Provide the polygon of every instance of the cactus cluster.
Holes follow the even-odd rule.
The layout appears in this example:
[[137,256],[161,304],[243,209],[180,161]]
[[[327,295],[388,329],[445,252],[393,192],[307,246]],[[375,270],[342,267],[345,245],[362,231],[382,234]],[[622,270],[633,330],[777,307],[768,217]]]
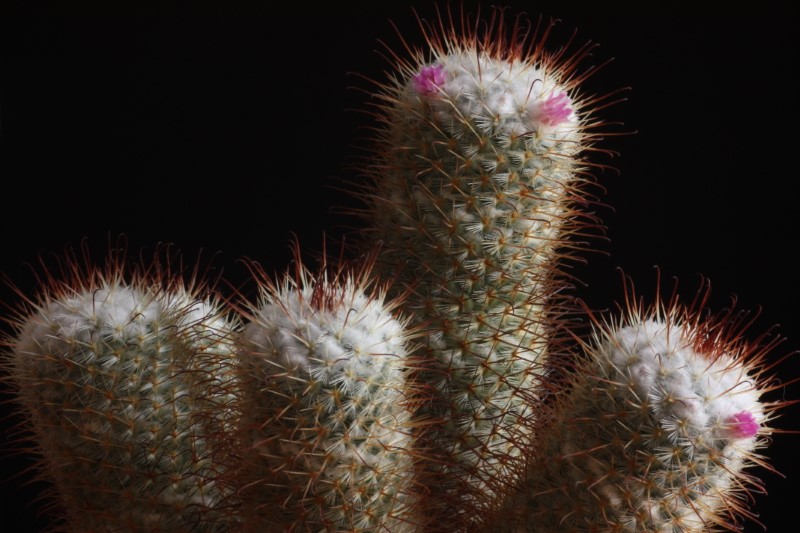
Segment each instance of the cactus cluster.
[[117,259],[100,268],[69,257],[65,276],[48,275],[36,296],[28,296],[11,323],[3,364],[27,418],[26,429],[63,514],[59,529],[70,532],[435,532],[440,531],[619,532],[699,532],[737,529],[750,513],[746,491],[759,482],[748,473],[773,430],[769,425],[781,404],[764,399],[774,388],[765,359],[780,339],[765,335],[749,342],[746,319],[732,312],[705,316],[707,290],[687,306],[674,297],[647,307],[630,294],[620,318],[586,315],[594,327],[591,339],[572,326],[581,309],[570,297],[566,266],[599,224],[589,210],[587,151],[595,141],[596,113],[605,100],[581,95],[579,65],[588,49],[547,54],[545,36],[525,32],[520,20],[508,28],[499,9],[486,24],[426,26],[427,48],[398,59],[394,75],[376,89],[378,131],[360,189],[362,227],[348,260],[314,271],[303,264],[298,246],[295,265],[274,280],[255,263],[250,266],[258,292],[254,302],[243,292],[222,299],[203,281],[185,281],[162,263],[129,267]]

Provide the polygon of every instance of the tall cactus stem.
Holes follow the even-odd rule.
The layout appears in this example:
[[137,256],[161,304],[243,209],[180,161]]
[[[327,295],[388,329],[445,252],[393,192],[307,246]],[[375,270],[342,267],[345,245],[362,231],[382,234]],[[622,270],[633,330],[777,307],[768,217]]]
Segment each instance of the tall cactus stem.
[[588,192],[591,165],[583,155],[595,142],[598,123],[592,115],[604,99],[580,95],[579,85],[592,71],[580,73],[577,67],[592,46],[548,54],[545,44],[554,24],[529,25],[521,17],[509,25],[500,9],[486,22],[462,17],[461,26],[440,15],[438,22],[420,24],[428,43],[425,50],[407,47],[409,58],[393,53],[396,74],[377,91],[378,139],[366,169],[368,183],[359,191],[367,206],[364,210],[366,245],[382,244],[377,271],[399,280],[398,289],[410,292],[402,309],[426,332],[422,349],[413,354],[419,390],[435,390],[427,403],[414,415],[422,428],[417,436],[418,447],[430,460],[420,463],[418,484],[426,490],[427,517],[449,517],[447,528],[470,528],[474,517],[513,486],[521,451],[530,445],[537,410],[535,398],[547,366],[546,356],[565,313],[572,310],[563,296],[571,281],[564,268],[577,249],[587,248],[586,240],[602,228],[587,208],[594,200]]

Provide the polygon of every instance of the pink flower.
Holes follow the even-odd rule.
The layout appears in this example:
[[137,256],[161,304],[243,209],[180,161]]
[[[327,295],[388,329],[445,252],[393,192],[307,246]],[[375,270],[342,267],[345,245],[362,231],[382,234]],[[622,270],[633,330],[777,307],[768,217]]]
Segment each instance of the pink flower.
[[548,126],[555,126],[568,120],[572,110],[570,106],[571,102],[568,96],[565,92],[559,92],[558,94],[554,94],[545,100],[541,105],[539,118],[541,123]]
[[414,89],[419,93],[426,96],[436,94],[445,81],[444,67],[440,65],[426,66],[417,74],[413,76]]
[[759,428],[759,424],[755,419],[752,413],[748,411],[743,411],[728,417],[725,421],[727,435],[729,438],[740,439],[752,437],[758,433]]

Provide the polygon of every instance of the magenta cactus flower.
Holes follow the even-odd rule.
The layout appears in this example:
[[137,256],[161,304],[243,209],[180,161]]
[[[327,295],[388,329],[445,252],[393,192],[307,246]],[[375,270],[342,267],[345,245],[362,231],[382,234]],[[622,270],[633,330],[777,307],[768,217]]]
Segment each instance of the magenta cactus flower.
[[733,439],[743,439],[753,437],[758,433],[760,426],[751,412],[747,411],[743,411],[730,416],[726,421],[727,434]]
[[571,100],[565,92],[560,92],[551,96],[542,103],[540,119],[541,123],[548,126],[556,126],[568,120],[572,112],[571,104]]
[[437,93],[439,89],[445,82],[444,66],[440,65],[430,65],[422,68],[420,72],[413,76],[413,84],[414,88],[419,94],[427,96]]

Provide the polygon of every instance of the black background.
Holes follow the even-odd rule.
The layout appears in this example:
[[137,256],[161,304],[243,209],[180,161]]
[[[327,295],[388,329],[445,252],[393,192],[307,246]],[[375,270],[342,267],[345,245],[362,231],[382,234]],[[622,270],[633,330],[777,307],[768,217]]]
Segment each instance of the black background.
[[[270,272],[283,270],[290,261],[293,234],[308,254],[320,250],[324,234],[338,239],[357,221],[340,210],[359,206],[358,200],[336,188],[354,175],[350,165],[360,155],[371,125],[367,78],[382,80],[390,66],[383,47],[403,53],[400,36],[415,47],[424,45],[411,5],[424,18],[435,16],[432,2],[379,5],[351,2],[320,9],[308,6],[200,8],[112,13],[73,8],[71,12],[43,9],[36,14],[4,13],[0,19],[0,179],[4,203],[0,213],[1,272],[24,291],[31,291],[34,281],[26,263],[84,240],[101,256],[108,243],[123,235],[131,252],[152,251],[157,243],[173,243],[189,261],[201,254],[236,287],[247,279],[240,257],[256,259]],[[800,347],[796,253],[798,173],[797,49],[798,17],[788,2],[759,2],[747,10],[719,12],[689,3],[654,2],[643,8],[611,4],[589,8],[566,2],[506,1],[510,18],[520,13],[562,19],[549,42],[552,49],[564,44],[575,30],[578,45],[588,40],[599,44],[585,66],[613,61],[584,84],[586,93],[604,94],[628,86],[627,101],[601,112],[610,132],[636,134],[608,137],[597,146],[620,153],[613,158],[599,153],[591,160],[617,169],[595,173],[605,204],[595,208],[607,226],[608,241],[597,239],[585,265],[575,265],[576,276],[587,284],[575,292],[597,309],[608,308],[623,296],[618,267],[628,273],[646,298],[655,292],[657,265],[668,288],[676,277],[687,299],[693,295],[702,274],[712,282],[711,310],[719,311],[736,296],[741,309],[762,309],[752,329],[753,336],[776,324],[788,340],[772,353],[774,361]],[[800,471],[792,453],[800,444],[800,436],[780,434],[764,453],[780,473],[754,469],[765,482],[770,497],[755,495],[757,512],[770,531],[787,531],[780,525],[799,493]],[[4,491],[2,532],[39,531],[46,521],[36,518],[35,486],[25,486],[27,459],[8,452],[13,416],[3,422],[0,438],[0,490]],[[788,430],[800,427],[797,407],[789,407],[774,425]],[[785,383],[800,375],[797,356],[776,369]],[[798,385],[769,399],[800,399]],[[14,293],[3,287],[3,302],[14,306]],[[761,530],[750,522],[747,531]]]

